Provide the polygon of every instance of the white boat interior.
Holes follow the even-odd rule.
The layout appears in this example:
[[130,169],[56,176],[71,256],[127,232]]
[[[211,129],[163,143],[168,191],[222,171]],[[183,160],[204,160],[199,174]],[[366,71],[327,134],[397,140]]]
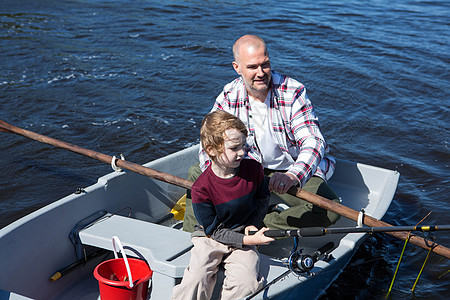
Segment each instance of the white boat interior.
[[[53,282],[48,279],[52,274],[77,260],[75,248],[68,236],[74,227],[82,219],[102,210],[106,210],[110,216],[79,232],[81,242],[87,254],[98,248],[112,250],[111,236],[118,236],[125,247],[127,255],[145,259],[153,271],[149,299],[169,299],[172,287],[181,280],[185,268],[189,262],[191,245],[190,234],[179,229],[179,224],[170,221],[161,223],[178,200],[186,191],[182,188],[128,171],[107,173],[95,185],[84,188],[84,192],[70,195],[32,213],[0,230],[0,299],[99,299],[98,283],[93,274],[94,267],[105,259],[105,254],[93,259]],[[334,242],[331,261],[318,260],[311,273],[299,276],[291,273],[259,294],[253,299],[289,299],[290,295],[301,292],[304,299],[316,299],[339,275],[365,237],[364,233],[335,234],[318,237],[299,238],[299,247],[306,253],[311,253],[329,242]],[[399,176],[397,172],[362,164],[338,160],[336,171],[329,184],[342,199],[342,204],[359,211],[363,207],[367,215],[381,219],[387,210],[395,192]],[[288,256],[293,246],[292,238],[285,238],[260,248],[261,256],[261,273],[268,283],[288,270],[280,259]],[[187,179],[187,173],[190,166],[198,161],[198,145],[145,164],[146,167]],[[342,217],[333,227],[357,226],[355,221]],[[214,294],[218,295],[220,288],[220,279]],[[308,282],[307,289],[302,282]]]

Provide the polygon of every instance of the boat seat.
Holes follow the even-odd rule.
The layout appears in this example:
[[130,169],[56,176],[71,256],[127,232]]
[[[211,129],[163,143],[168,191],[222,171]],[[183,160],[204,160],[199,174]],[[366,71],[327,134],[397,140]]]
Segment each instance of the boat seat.
[[[160,273],[173,278],[181,278],[190,261],[190,250],[193,246],[191,242],[191,235],[187,232],[156,224],[132,218],[117,215],[113,215],[79,232],[79,236],[83,244],[97,247],[109,250],[113,250],[112,237],[117,235],[124,247],[127,255],[136,257],[143,256],[147,261],[154,272]],[[118,247],[115,248],[119,251]]]

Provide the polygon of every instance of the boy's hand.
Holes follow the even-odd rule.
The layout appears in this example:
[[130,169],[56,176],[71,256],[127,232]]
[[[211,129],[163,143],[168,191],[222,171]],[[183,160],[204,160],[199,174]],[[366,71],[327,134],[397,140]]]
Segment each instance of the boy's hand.
[[[246,227],[244,231],[245,235],[243,240],[243,244],[246,245],[266,245],[273,241],[274,241],[274,239],[270,237],[266,237],[264,234],[265,230],[266,231],[270,229],[266,227],[262,227],[259,231],[255,226],[251,225]],[[249,231],[258,231],[253,235],[248,235]]]

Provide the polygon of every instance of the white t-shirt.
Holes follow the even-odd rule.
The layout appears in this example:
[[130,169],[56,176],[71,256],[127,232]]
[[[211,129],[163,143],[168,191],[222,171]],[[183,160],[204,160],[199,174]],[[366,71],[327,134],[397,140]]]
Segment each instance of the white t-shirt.
[[254,99],[254,98],[249,95],[251,110],[251,115],[255,128],[255,138],[261,153],[263,167],[276,170],[286,170],[291,166],[292,162],[289,161],[283,153],[276,141],[276,137],[273,130],[272,123],[270,119],[269,103],[271,95],[270,90],[264,103]]

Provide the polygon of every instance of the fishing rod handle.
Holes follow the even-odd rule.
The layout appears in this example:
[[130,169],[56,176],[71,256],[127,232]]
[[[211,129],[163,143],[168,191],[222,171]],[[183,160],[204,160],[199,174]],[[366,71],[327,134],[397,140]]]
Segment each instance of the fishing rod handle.
[[[268,237],[291,237],[298,236],[302,237],[315,236],[321,236],[325,235],[326,231],[326,229],[322,227],[305,227],[307,228],[302,228],[297,230],[293,229],[287,230],[269,230],[265,232],[264,231],[264,235]],[[252,235],[256,233],[256,231],[250,231],[248,235]]]
[[286,237],[290,235],[287,235],[288,230],[266,230],[268,231],[264,232],[264,235],[268,237]]
[[[289,236],[288,233],[289,230],[268,230],[264,232],[264,235],[267,237],[287,237]],[[253,235],[257,233],[257,231],[249,231],[248,235]]]
[[316,262],[318,258],[319,257],[327,252],[329,252],[334,247],[334,243],[333,242],[329,242],[323,246],[315,251],[313,254],[313,258]]

